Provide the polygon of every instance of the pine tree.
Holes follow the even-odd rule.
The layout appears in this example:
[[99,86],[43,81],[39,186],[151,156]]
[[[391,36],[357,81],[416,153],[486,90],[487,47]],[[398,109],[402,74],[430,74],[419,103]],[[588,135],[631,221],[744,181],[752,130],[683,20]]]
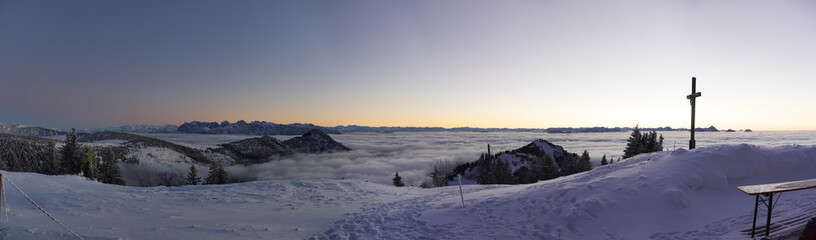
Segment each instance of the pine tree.
[[195,168],[195,164],[192,164],[187,175],[187,179],[186,184],[189,185],[197,185],[200,183],[201,179],[201,177],[198,177],[197,174],[197,169]]
[[76,134],[76,131],[73,127],[66,137],[65,143],[60,149],[61,157],[60,166],[60,170],[59,174],[77,174],[81,172],[82,166],[82,154],[80,150],[80,145],[78,142],[78,138]]
[[210,167],[209,174],[205,181],[205,184],[227,184],[229,181],[228,175],[226,171],[225,171],[223,167],[215,162],[213,162]]
[[120,169],[118,165],[118,160],[111,151],[108,151],[104,157],[102,162],[99,166],[99,177],[97,180],[103,183],[109,184],[124,185],[126,184],[121,174]]
[[43,164],[43,168],[40,173],[51,175],[55,175],[60,173],[60,160],[57,156],[58,151],[55,144],[53,137],[49,143],[48,154],[50,156],[46,156],[46,159]]
[[494,167],[493,158],[489,153],[483,153],[480,158],[477,162],[478,172],[479,172],[478,181],[479,184],[494,184],[495,182],[493,167]]
[[395,173],[395,177],[392,179],[393,183],[396,187],[401,187],[405,186],[405,185],[402,180],[397,171],[397,173]]
[[605,165],[609,164],[607,160],[605,153],[602,157],[601,164],[601,165]]
[[513,175],[508,161],[503,161],[499,159],[499,160],[496,161],[496,166],[495,168],[496,174],[497,180],[496,178],[496,183],[501,184],[515,184],[517,183]]
[[623,158],[625,159],[636,155],[642,153],[658,152],[663,150],[663,138],[662,134],[658,137],[657,133],[654,131],[647,133],[641,134],[639,130],[636,126],[627,142],[627,146],[624,150],[624,154]]
[[538,162],[533,165],[533,171],[536,176],[538,180],[547,180],[557,178],[560,174],[559,170],[554,164],[552,159],[548,154],[544,154],[542,158],[536,161]]
[[641,146],[641,142],[642,136],[640,131],[637,126],[636,128],[635,126],[632,133],[627,141],[627,145],[624,151],[624,155],[623,158],[625,159],[633,156],[639,154],[642,147]]
[[578,166],[579,166],[578,171],[578,172],[582,172],[591,170],[592,168],[591,160],[587,151],[585,150],[581,156],[580,159]]

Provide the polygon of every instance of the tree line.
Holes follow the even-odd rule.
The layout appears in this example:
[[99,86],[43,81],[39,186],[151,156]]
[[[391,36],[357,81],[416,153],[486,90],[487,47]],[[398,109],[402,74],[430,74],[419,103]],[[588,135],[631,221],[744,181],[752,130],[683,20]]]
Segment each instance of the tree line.
[[[0,134],[0,169],[19,172],[33,172],[50,175],[80,175],[88,179],[108,184],[126,185],[119,164],[128,150],[124,147],[92,147],[81,144],[75,129],[67,133],[64,143],[61,147],[56,147],[56,141],[35,137],[6,134]],[[229,178],[223,167],[213,161],[208,175],[203,184],[224,184],[229,183]],[[192,182],[188,173],[187,185],[193,182],[197,185],[200,180]],[[197,176],[197,171],[193,170]]]

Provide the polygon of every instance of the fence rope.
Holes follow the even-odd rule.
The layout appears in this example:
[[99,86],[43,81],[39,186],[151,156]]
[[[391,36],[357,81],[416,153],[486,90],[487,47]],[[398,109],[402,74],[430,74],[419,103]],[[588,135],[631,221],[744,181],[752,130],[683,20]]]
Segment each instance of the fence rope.
[[5,213],[6,219],[6,223],[8,220],[8,208],[6,202],[5,195],[5,191],[3,187],[3,182],[1,177],[0,180],[0,208],[2,208],[2,211],[0,211],[0,221],[2,218],[2,214]]
[[[7,223],[8,221],[8,209],[5,192],[3,189],[1,189],[0,190],[2,190],[3,206],[1,207],[3,207],[6,220]],[[2,183],[2,179],[0,179],[0,183]],[[0,184],[0,188],[2,187],[2,184]]]
[[76,237],[81,240],[85,240],[82,237],[70,229],[47,212],[42,208],[35,202],[5,175],[1,176],[6,180],[19,192],[30,202],[42,212],[58,224],[63,228]]

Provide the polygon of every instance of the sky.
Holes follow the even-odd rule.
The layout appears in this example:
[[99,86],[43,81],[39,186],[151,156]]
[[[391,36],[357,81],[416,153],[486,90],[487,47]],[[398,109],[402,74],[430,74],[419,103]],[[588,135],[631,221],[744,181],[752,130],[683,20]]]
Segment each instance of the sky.
[[278,123],[310,123],[327,126],[341,125],[535,128],[607,126],[689,127],[691,77],[698,77],[697,126],[757,130],[816,130],[816,93],[816,1],[279,1],[30,1],[0,0],[0,121],[64,128],[85,128],[119,126],[129,124],[180,124],[187,121],[266,121]]

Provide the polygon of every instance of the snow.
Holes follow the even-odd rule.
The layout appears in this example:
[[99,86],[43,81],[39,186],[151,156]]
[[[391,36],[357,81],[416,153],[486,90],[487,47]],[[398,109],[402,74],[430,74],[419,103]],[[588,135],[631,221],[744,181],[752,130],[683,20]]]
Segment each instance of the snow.
[[170,149],[157,147],[137,147],[127,154],[126,158],[134,158],[139,160],[139,164],[146,165],[163,165],[169,163],[190,163],[194,161],[183,154],[177,152]]
[[[816,178],[816,146],[786,146],[769,148],[742,144],[704,147],[690,151],[681,149],[641,155],[609,165],[597,167],[590,171],[528,185],[468,185],[463,187],[466,206],[462,208],[458,185],[433,189],[399,188],[356,180],[272,180],[212,186],[157,187],[146,188],[105,185],[73,176],[47,176],[30,173],[4,173],[54,216],[87,239],[304,239],[567,239],[749,239],[743,231],[750,228],[755,198],[738,191],[736,186],[810,179]],[[69,239],[69,235],[7,186],[6,193],[10,210],[8,221],[2,217],[0,239]],[[773,223],[792,222],[780,228],[787,229],[803,225],[802,221],[783,221],[816,212],[816,189],[786,192],[774,210]],[[765,219],[761,208],[758,219]]]
[[[123,145],[128,142],[126,140],[116,139],[107,139],[109,140],[104,140],[96,141],[91,144],[94,146],[119,146]],[[87,144],[89,143],[85,143],[83,144]]]

